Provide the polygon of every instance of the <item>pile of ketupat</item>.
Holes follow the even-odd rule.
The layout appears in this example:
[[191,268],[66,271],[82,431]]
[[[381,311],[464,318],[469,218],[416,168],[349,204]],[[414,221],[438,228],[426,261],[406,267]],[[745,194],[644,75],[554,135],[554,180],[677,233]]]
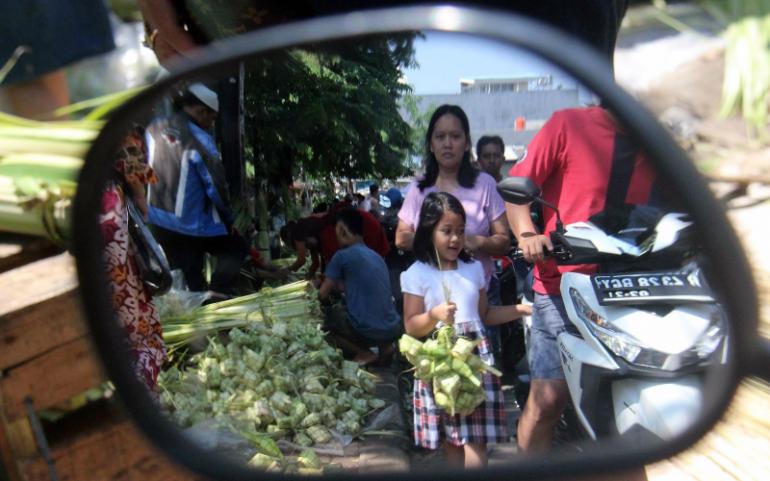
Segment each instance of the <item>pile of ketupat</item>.
[[483,388],[482,373],[488,372],[501,377],[501,372],[485,363],[477,356],[471,353],[479,341],[472,342],[460,337],[454,342],[454,328],[450,326],[443,326],[436,332],[435,337],[423,343],[405,334],[400,338],[399,347],[401,352],[415,368],[415,378],[426,382],[433,380],[433,394],[437,405],[453,415],[469,416],[486,398],[486,394]]
[[313,449],[307,449],[301,452],[296,460],[286,458],[272,439],[261,437],[253,437],[252,439],[260,452],[251,459],[248,464],[253,467],[266,471],[287,474],[315,474],[328,473],[334,470],[339,470],[342,466],[338,464],[332,464],[324,465],[320,460]]
[[187,358],[187,367],[182,370],[172,367],[159,376],[161,408],[181,427],[187,427],[210,418],[221,420],[223,428],[231,425],[230,420],[241,421],[252,428],[238,431],[259,445],[265,438],[284,439],[305,447],[332,442],[331,430],[356,437],[361,434],[363,421],[368,414],[385,406],[385,402],[374,397],[376,386],[372,375],[360,370],[357,363],[344,360],[339,352],[328,344],[320,327],[321,321],[311,315],[297,314],[289,318],[276,318],[266,313],[266,307],[258,321],[250,320],[241,328],[232,328],[224,341],[213,335],[205,351]]

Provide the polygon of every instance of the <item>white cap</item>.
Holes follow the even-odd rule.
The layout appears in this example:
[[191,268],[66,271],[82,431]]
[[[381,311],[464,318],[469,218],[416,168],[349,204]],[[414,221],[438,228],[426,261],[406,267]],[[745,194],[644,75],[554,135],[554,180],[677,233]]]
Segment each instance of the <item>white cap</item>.
[[189,86],[188,91],[194,95],[200,100],[207,106],[216,112],[219,112],[219,103],[217,94],[213,91],[200,83],[195,83]]

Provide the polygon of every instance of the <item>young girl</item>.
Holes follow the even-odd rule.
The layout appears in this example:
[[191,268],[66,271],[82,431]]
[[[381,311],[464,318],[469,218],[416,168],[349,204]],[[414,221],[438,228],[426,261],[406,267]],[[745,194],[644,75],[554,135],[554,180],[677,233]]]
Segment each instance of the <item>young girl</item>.
[[[466,216],[460,200],[450,194],[433,192],[426,197],[422,205],[413,245],[416,262],[400,277],[404,298],[404,318],[406,333],[415,338],[426,336],[439,326],[454,324],[456,336],[463,336],[472,341],[482,339],[474,351],[486,364],[495,365],[483,327],[509,322],[528,313],[530,307],[518,306],[488,307],[483,268],[479,262],[474,261],[464,249]],[[507,442],[507,434],[500,378],[486,372],[483,376],[484,388],[488,398],[470,416],[450,415],[436,405],[430,384],[416,379],[414,390],[414,424],[416,445],[436,450],[441,440],[448,462],[454,466],[483,467],[487,465],[486,443]]]

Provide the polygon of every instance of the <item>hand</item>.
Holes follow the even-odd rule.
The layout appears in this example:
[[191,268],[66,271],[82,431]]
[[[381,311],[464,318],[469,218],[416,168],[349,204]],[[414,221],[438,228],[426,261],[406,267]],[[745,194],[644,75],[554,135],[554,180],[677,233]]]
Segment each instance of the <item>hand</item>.
[[465,235],[465,250],[471,253],[479,250],[484,241],[485,237],[476,235]]
[[241,233],[237,227],[233,224],[231,229],[232,231],[232,235],[241,235]]
[[189,32],[185,31],[179,21],[179,16],[172,2],[168,0],[139,0],[139,6],[143,17],[151,29],[157,29],[151,45],[161,65],[168,68],[170,60],[179,55],[186,56],[188,52],[196,47],[196,43]]
[[456,304],[453,302],[446,302],[437,306],[430,310],[430,314],[432,318],[443,322],[449,325],[454,324],[455,320],[455,314],[457,310]]
[[291,271],[290,271],[287,269],[279,269],[277,272],[277,274],[281,280],[286,280],[291,275]]
[[551,251],[553,250],[553,245],[549,237],[544,235],[532,235],[528,237],[522,237],[519,241],[518,247],[522,252],[526,261],[529,262],[541,261],[542,262],[546,260],[546,256],[544,250],[546,248]]

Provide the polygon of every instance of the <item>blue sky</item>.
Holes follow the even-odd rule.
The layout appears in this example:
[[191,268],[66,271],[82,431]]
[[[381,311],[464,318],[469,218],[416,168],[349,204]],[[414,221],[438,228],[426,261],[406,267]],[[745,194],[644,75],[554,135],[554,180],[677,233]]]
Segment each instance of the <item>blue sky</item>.
[[420,64],[420,69],[408,69],[403,72],[418,95],[460,93],[460,78],[487,77],[516,77],[553,75],[555,80],[566,75],[550,63],[524,50],[483,38],[453,33],[437,32],[428,32],[425,39],[415,39],[416,60]]

